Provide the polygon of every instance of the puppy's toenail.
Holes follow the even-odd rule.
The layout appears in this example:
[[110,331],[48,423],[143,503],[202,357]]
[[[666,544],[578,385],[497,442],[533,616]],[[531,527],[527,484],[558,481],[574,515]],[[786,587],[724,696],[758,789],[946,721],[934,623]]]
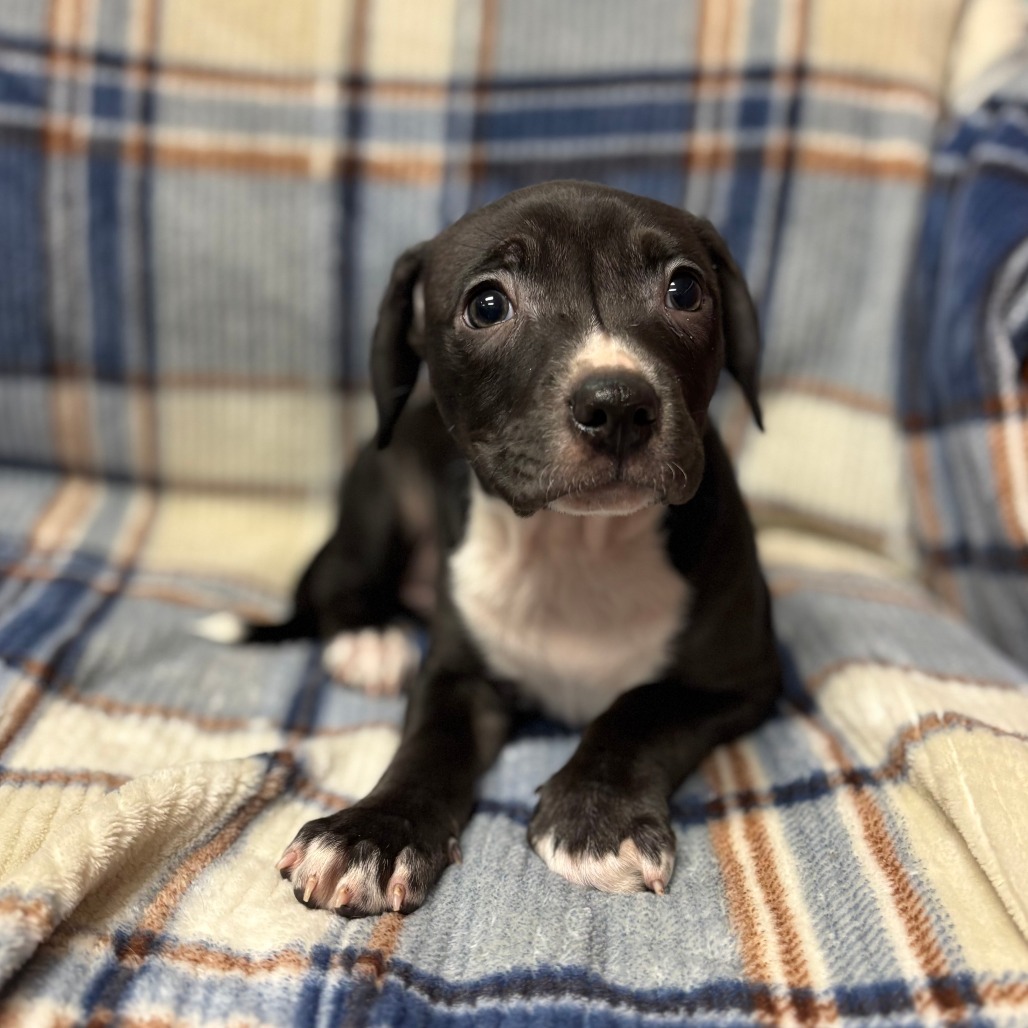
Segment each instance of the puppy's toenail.
[[657,895],[665,895],[667,888],[667,879],[661,870],[652,870],[648,873],[644,872],[643,878],[645,887]]
[[405,890],[403,884],[396,884],[392,891],[391,903],[393,912],[399,912],[403,904],[405,897]]
[[301,857],[299,851],[290,847],[284,853],[275,866],[277,870],[281,872],[284,878],[288,876],[288,872],[300,862]]

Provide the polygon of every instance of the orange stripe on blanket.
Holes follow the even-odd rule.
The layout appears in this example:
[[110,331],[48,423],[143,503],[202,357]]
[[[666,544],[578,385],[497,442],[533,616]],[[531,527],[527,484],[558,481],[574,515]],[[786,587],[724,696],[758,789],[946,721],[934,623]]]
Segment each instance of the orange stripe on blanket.
[[[370,145],[357,150],[328,141],[278,139],[258,145],[243,137],[230,144],[219,134],[186,133],[159,127],[144,135],[137,126],[122,130],[116,142],[93,137],[90,124],[63,117],[50,118],[43,138],[49,153],[82,155],[117,146],[122,159],[132,163],[151,163],[161,166],[306,178],[337,177],[355,174],[377,181],[435,185],[441,180],[449,165],[443,151],[426,155],[422,146],[389,153],[386,145]],[[880,180],[922,181],[928,168],[925,155],[899,155],[886,149],[854,151],[816,138],[771,138],[754,147],[741,146],[731,135],[695,133],[687,139],[684,160],[695,171],[725,171],[737,165],[741,155],[751,154],[765,169],[783,171],[794,165],[807,172]],[[506,163],[502,151],[492,151],[487,143],[474,142],[464,172],[474,179],[486,165]],[[27,143],[35,141],[37,134],[23,128],[16,133]]]
[[217,949],[198,943],[180,943],[161,946],[161,958],[200,969],[242,975],[248,978],[284,971],[302,975],[310,969],[310,958],[304,954],[293,950],[280,950],[272,956],[262,957],[252,957]]
[[762,399],[776,392],[797,393],[831,400],[855,409],[885,416],[891,416],[893,412],[893,405],[891,401],[877,396],[840,385],[830,381],[802,375],[774,375],[761,380]]
[[357,958],[354,964],[354,972],[370,977],[378,985],[387,972],[389,962],[398,944],[405,916],[397,913],[386,913],[380,917],[371,934],[364,950]]
[[[19,567],[11,568],[0,565],[0,578],[27,582],[41,582],[45,583],[64,582],[80,585],[94,592],[107,595],[121,594],[160,601],[197,610],[211,610],[212,604],[211,596],[199,588],[192,592],[186,587],[174,587],[148,584],[135,580],[123,587],[117,580],[117,572],[112,570],[93,578],[64,569],[52,570],[43,568]],[[249,620],[259,620],[267,616],[267,608],[248,605],[235,605],[232,611]],[[256,589],[256,583],[244,582],[237,576],[231,580]]]
[[[1021,411],[1007,411],[1000,420],[991,422],[987,427],[986,435],[990,459],[990,464],[995,476],[997,506],[1007,541],[1014,546],[1025,546],[1028,542],[1028,535],[1018,511],[1018,493],[1022,504],[1028,505],[1028,448],[1023,437],[1028,426],[1028,420]],[[1011,435],[1022,444],[1011,445]]]
[[[764,820],[767,815],[760,811],[743,814],[743,833],[749,847],[757,882],[770,912],[785,976],[785,984],[792,995],[795,1016],[802,1023],[831,1023],[839,1019],[837,1007],[832,999],[815,1000],[815,983],[810,969],[805,942],[791,904],[802,900],[791,896],[778,870],[778,855]],[[755,783],[740,743],[726,747],[727,758],[738,790],[743,793],[755,791]]]
[[821,577],[801,573],[771,572],[769,576],[771,592],[775,596],[786,596],[798,593],[822,593],[865,601],[939,613],[939,605],[931,598],[910,587],[865,579],[847,581],[839,574],[827,574]]
[[37,938],[47,938],[53,931],[53,918],[51,909],[44,901],[24,899],[11,895],[0,898],[0,916],[7,915],[14,915],[28,923]]
[[914,480],[912,494],[916,508],[918,524],[922,535],[932,544],[940,544],[943,540],[943,532],[940,518],[935,503],[934,476],[932,471],[930,441],[923,436],[917,435],[909,438],[907,449]]
[[[953,983],[953,972],[924,903],[897,849],[878,799],[870,790],[858,788],[849,793],[867,846],[888,885],[888,893],[881,900],[890,902],[897,915],[912,953],[923,970],[925,978],[940,983],[915,996],[917,1012],[923,1016],[941,1014],[948,1020],[966,1016],[966,1007],[962,997]],[[833,760],[845,773],[856,770],[833,733],[816,719],[810,718],[807,722],[819,732]]]
[[1011,981],[990,981],[978,984],[978,993],[990,1007],[994,1005],[1028,1008],[1028,981]]
[[[762,1022],[769,1024],[778,1023],[787,1011],[787,1005],[781,997],[773,996],[770,987],[773,982],[769,941],[761,927],[758,909],[758,898],[751,892],[740,854],[736,850],[728,820],[724,819],[708,823],[712,847],[721,870],[728,907],[729,918],[737,938],[745,976],[749,983],[768,986],[767,990],[755,989],[752,996],[756,1011]],[[703,771],[713,791],[721,798],[729,791],[729,785],[722,778],[715,759],[708,759],[703,766]]]
[[[499,0],[483,0],[480,6],[479,34],[476,54],[474,92],[474,116],[477,120],[487,108],[490,92],[490,79],[494,65],[499,16],[498,12]],[[488,165],[485,145],[478,138],[472,138],[466,171],[469,182],[477,182],[484,179]]]

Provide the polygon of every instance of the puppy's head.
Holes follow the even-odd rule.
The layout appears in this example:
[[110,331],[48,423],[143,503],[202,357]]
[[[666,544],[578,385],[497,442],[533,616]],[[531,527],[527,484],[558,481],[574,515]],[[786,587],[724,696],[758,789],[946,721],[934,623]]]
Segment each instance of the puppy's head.
[[447,427],[486,490],[501,497],[522,516],[546,507],[569,513],[626,514],[652,503],[685,503],[695,492],[703,473],[703,434],[709,404],[723,365],[736,377],[759,425],[757,393],[758,329],[746,283],[711,223],[661,203],[589,183],[554,182],[517,191],[462,218],[435,238],[410,249],[398,259],[381,307],[372,347],[372,382],[379,415],[379,445],[386,445],[424,361],[428,365],[434,396]]

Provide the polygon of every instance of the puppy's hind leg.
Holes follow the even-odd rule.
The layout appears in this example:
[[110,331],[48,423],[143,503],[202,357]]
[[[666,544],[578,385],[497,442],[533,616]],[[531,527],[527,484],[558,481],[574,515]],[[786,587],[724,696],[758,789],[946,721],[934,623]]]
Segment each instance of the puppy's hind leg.
[[365,628],[354,631],[340,631],[326,644],[323,654],[323,667],[335,680],[375,696],[397,694],[418,668],[421,658],[421,651],[410,626],[391,625],[385,628]]
[[334,532],[315,558],[297,587],[296,610],[314,623],[316,636],[325,642],[324,667],[336,680],[374,695],[396,694],[420,664],[420,652],[411,630],[418,617],[402,603],[401,588],[414,553],[413,528],[405,523],[399,495],[399,479],[403,472],[393,453],[384,453],[369,445],[362,450],[341,488],[338,523]]
[[273,643],[302,638],[316,638],[325,641],[325,668],[338,680],[374,694],[395,693],[416,667],[421,655],[409,629],[398,627],[397,619],[417,620],[401,603],[400,590],[413,550],[411,534],[403,522],[391,458],[369,445],[361,450],[343,482],[339,495],[337,524],[331,536],[316,554],[298,581],[291,616],[280,624],[252,624],[229,613],[213,614],[194,627],[197,634],[217,642]]

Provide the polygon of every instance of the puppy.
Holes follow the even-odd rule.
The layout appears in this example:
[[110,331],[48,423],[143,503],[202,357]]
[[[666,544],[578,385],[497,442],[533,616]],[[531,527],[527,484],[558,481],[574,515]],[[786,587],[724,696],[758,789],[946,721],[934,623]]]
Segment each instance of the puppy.
[[[379,421],[377,443],[362,450],[341,489],[338,527],[299,581],[292,618],[281,626],[250,626],[241,634],[255,642],[311,635],[327,641],[326,659],[342,677],[390,690],[414,663],[398,621],[424,619],[431,626],[431,646],[413,684],[402,739],[395,757],[371,793],[349,808],[303,825],[277,865],[301,903],[354,916],[417,909],[448,863],[461,859],[458,838],[472,811],[476,778],[497,758],[520,702],[585,728],[571,760],[541,787],[527,840],[548,867],[575,884],[611,892],[666,891],[676,848],[667,805],[673,791],[714,746],[758,725],[781,689],[768,592],[758,564],[752,528],[707,408],[724,365],[739,383],[759,425],[757,320],[743,277],[711,224],[662,203],[588,183],[552,182],[511,193],[399,256],[380,308],[370,361]],[[424,361],[435,402],[405,408]]]

